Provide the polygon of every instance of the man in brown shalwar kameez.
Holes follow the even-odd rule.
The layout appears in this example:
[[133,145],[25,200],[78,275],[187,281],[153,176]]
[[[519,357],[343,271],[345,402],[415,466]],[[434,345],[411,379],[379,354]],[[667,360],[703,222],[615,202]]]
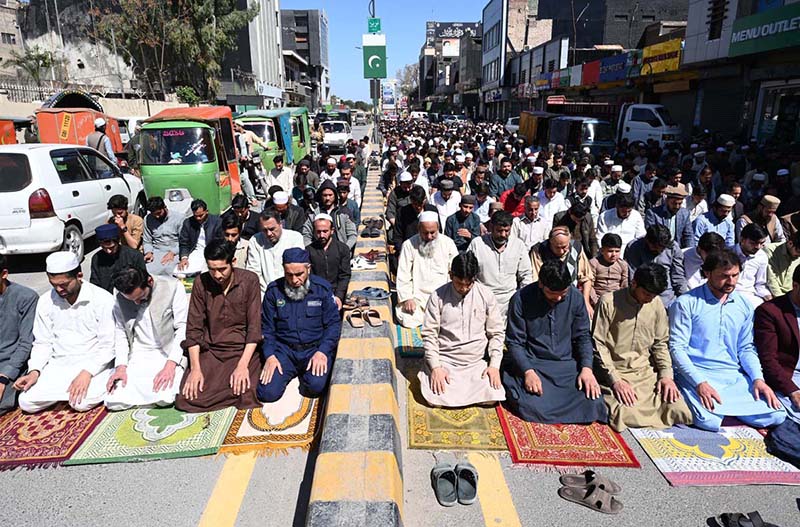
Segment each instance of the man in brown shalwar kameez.
[[194,282],[190,303],[185,340],[182,345],[189,357],[189,366],[175,403],[177,409],[189,412],[203,412],[234,406],[240,409],[260,407],[256,394],[261,365],[256,348],[261,339],[261,296],[258,276],[253,272],[233,267],[233,247],[226,242],[214,240],[205,248],[204,255],[209,271],[201,274]]
[[602,296],[596,308],[593,335],[595,346],[595,368],[609,412],[609,424],[614,430],[621,431],[628,427],[668,428],[674,424],[692,422],[692,416],[673,379],[672,363],[669,351],[669,325],[666,310],[658,297],[667,287],[666,269],[659,264],[647,263],[638,268],[629,287]]

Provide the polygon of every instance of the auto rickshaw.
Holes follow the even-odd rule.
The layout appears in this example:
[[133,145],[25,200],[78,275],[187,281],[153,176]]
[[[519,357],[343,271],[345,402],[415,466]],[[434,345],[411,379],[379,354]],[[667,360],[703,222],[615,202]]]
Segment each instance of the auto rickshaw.
[[230,108],[222,106],[175,108],[167,109],[145,120],[141,127],[138,156],[141,174],[147,196],[162,196],[167,204],[177,210],[186,209],[185,204],[171,203],[200,198],[208,204],[210,214],[218,214],[229,208],[232,196],[241,190],[237,151],[235,145],[232,115]]
[[236,118],[236,123],[241,125],[247,130],[251,131],[267,144],[267,150],[257,144],[253,144],[253,154],[260,156],[262,166],[265,171],[270,171],[274,166],[275,155],[282,154],[285,166],[292,164],[294,157],[292,145],[291,116],[288,109],[282,108],[273,110],[251,110],[243,113]]
[[95,131],[94,122],[96,118],[103,118],[106,122],[106,134],[111,142],[114,153],[118,156],[124,152],[118,123],[116,119],[99,111],[88,108],[77,107],[75,108],[41,108],[36,110],[35,114],[40,142],[45,143],[67,144],[85,146],[87,137]]
[[310,127],[309,122],[308,109],[304,107],[285,108],[290,111],[290,121],[292,133],[293,157],[296,163],[311,153],[310,136]]

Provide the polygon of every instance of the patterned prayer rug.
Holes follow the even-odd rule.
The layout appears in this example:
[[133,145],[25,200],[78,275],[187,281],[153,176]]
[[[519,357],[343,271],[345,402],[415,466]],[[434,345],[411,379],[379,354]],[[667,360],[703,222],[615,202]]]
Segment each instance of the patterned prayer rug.
[[631,432],[662,474],[672,486],[722,486],[764,484],[800,485],[800,470],[767,453],[762,434],[758,430],[745,426],[723,426],[719,432],[710,432],[686,426],[676,426],[665,430],[631,429]]
[[428,407],[420,391],[419,379],[414,375],[410,375],[407,400],[409,449],[461,450],[502,451],[508,450],[496,412],[494,408],[474,406],[454,409]]
[[231,408],[205,413],[185,413],[172,408],[149,408],[110,413],[103,422],[64,465],[72,465],[139,461],[200,456],[214,454],[218,451],[236,413],[236,408]]
[[68,459],[103,419],[107,411],[102,405],[89,412],[75,412],[64,403],[53,408],[36,414],[24,414],[18,409],[0,418],[0,471],[19,466],[25,466],[30,468],[39,467],[58,466]]
[[185,290],[186,294],[191,294],[195,277],[187,277],[180,280],[183,285]]
[[524,463],[562,467],[628,467],[639,468],[640,464],[622,437],[606,425],[595,423],[588,425],[556,425],[525,422],[501,406],[497,406],[497,412],[514,463]]
[[295,378],[290,382],[284,395],[278,402],[267,403],[261,408],[237,411],[236,415],[220,450],[220,454],[239,454],[249,452],[256,452],[260,455],[270,455],[286,451],[291,448],[309,449],[319,427],[319,399],[304,398],[299,392],[299,381]]
[[395,346],[396,350],[401,357],[410,358],[424,357],[423,342],[420,328],[409,329],[397,324],[395,326],[396,331]]

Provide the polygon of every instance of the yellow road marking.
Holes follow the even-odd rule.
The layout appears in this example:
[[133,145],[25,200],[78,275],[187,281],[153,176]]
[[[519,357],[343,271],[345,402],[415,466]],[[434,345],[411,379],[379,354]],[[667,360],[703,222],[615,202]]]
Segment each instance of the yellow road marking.
[[467,456],[469,460],[475,467],[479,475],[478,497],[486,525],[494,527],[521,527],[521,523],[514,505],[499,462],[496,457],[484,454],[472,453]]
[[225,463],[199,522],[199,527],[220,527],[233,526],[236,521],[241,504],[250,481],[257,457],[255,453],[248,453],[240,455],[229,456]]

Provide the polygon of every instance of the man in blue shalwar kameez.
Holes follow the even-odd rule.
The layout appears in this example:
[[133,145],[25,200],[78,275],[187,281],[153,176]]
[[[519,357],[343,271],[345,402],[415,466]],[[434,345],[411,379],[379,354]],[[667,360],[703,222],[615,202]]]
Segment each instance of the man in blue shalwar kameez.
[[707,430],[718,431],[725,416],[734,416],[748,425],[758,428],[776,426],[785,420],[786,414],[772,390],[765,383],[760,362],[753,343],[753,328],[754,310],[751,303],[734,290],[741,270],[737,254],[728,248],[708,254],[702,267],[708,281],[678,298],[670,309],[670,350],[676,375],[675,380],[692,412],[695,426]]
[[539,273],[539,281],[524,287],[513,296],[509,305],[507,329],[507,352],[502,367],[502,378],[507,394],[506,405],[512,412],[526,421],[555,424],[607,422],[607,408],[592,370],[593,350],[588,314],[582,294],[572,285],[572,277],[565,264],[559,260],[551,260],[543,263]]

